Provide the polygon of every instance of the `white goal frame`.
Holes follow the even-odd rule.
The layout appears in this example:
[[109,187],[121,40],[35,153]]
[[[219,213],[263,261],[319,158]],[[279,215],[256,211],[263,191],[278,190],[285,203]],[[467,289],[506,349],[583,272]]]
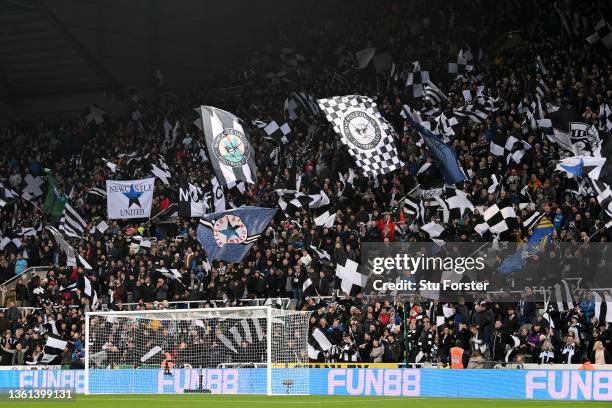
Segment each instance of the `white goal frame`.
[[[273,366],[272,357],[272,322],[274,317],[277,317],[274,312],[278,310],[269,305],[265,306],[257,306],[218,308],[180,309],[147,310],[125,311],[94,311],[85,313],[85,357],[84,394],[90,394],[89,385],[90,361],[89,355],[90,335],[90,319],[95,316],[115,316],[119,317],[126,316],[142,316],[160,314],[184,314],[201,312],[210,313],[219,312],[222,318],[223,311],[227,313],[249,311],[265,311],[266,317],[266,395],[280,395],[273,393],[272,370]],[[296,314],[310,315],[310,312],[296,311],[286,311],[287,315]],[[305,366],[307,370],[308,365],[306,360]]]

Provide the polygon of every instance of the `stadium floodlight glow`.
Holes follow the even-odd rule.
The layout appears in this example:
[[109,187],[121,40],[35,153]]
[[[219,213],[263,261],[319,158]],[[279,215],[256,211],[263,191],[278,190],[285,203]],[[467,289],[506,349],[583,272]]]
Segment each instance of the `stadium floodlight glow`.
[[[283,395],[303,395],[309,393],[308,352],[308,324],[310,313],[278,309],[270,306],[196,309],[88,312],[85,321],[85,379],[84,390],[86,394],[117,392],[126,393],[215,393]],[[129,370],[134,373],[127,382],[119,370]]]

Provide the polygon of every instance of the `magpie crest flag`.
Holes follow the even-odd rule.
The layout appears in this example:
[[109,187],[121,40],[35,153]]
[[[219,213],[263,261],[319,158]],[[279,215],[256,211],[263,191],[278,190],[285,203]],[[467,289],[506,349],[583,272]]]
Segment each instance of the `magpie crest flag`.
[[255,162],[255,155],[247,129],[243,125],[243,121],[231,113],[211,106],[201,106],[200,110],[208,155],[214,171],[221,184],[227,185],[233,182],[243,181],[255,185],[257,169]]
[[336,133],[340,135],[342,143],[347,146],[349,153],[353,158],[358,166],[367,176],[372,177],[389,173],[400,168],[403,164],[400,159],[395,144],[395,132],[393,128],[381,114],[372,98],[356,95],[347,95],[317,100],[319,105],[325,114],[327,119],[332,125]]
[[277,209],[257,207],[241,207],[236,209],[208,214],[201,219],[197,229],[198,240],[207,254],[209,261],[222,260],[229,262],[240,262],[255,242],[265,230],[267,226],[274,216]]

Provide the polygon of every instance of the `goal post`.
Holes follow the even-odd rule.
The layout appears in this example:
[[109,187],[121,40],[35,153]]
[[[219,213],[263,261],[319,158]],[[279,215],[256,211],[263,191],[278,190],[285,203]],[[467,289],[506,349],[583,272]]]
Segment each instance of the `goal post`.
[[308,324],[310,313],[277,309],[270,306],[249,307],[91,312],[85,314],[85,360],[84,391],[89,394],[112,393],[212,393],[237,394],[302,395],[309,393],[308,353]]

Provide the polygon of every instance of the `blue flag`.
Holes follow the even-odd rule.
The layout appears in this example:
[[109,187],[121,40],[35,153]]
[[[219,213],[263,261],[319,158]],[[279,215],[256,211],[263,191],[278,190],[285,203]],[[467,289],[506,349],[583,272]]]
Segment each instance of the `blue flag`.
[[578,164],[573,166],[562,164],[560,164],[560,167],[569,174],[572,174],[576,176],[581,177],[582,176],[582,172],[584,165],[584,161],[581,159]]
[[197,231],[197,236],[210,261],[219,260],[230,262],[240,262],[263,232],[275,214],[276,209],[256,207],[243,207],[241,208],[208,214],[201,218]]
[[544,250],[545,246],[549,241],[554,231],[554,227],[549,218],[547,217],[542,217],[534,229],[532,234],[525,245],[518,248],[515,253],[503,260],[499,268],[500,273],[511,273],[520,271],[524,266],[526,262],[526,259]]
[[422,136],[425,143],[441,172],[447,184],[454,184],[465,180],[466,176],[460,168],[457,159],[455,151],[443,141],[440,137],[424,127],[420,124],[414,121],[409,112],[405,112],[405,117],[413,127],[417,129]]

